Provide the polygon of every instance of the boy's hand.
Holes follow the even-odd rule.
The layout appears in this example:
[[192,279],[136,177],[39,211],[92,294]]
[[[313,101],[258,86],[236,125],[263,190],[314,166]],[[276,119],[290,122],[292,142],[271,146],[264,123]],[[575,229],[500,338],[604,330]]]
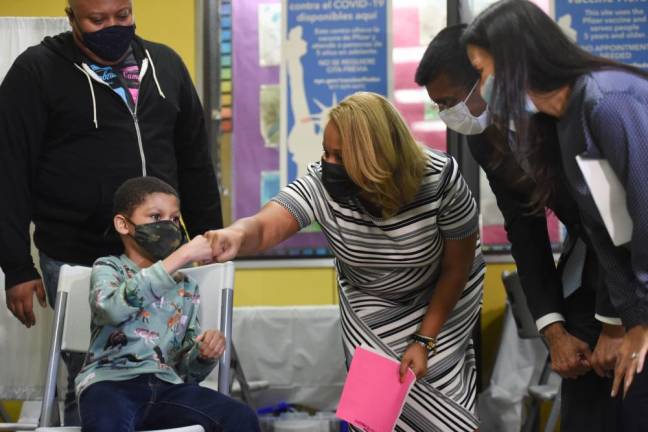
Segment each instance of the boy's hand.
[[204,264],[212,261],[212,249],[209,241],[202,235],[197,235],[189,242],[179,248],[179,251],[183,251],[188,262],[197,261]]
[[208,240],[203,235],[197,235],[190,242],[183,245],[162,261],[163,266],[170,275],[188,263],[196,261],[200,262],[202,264],[206,264],[212,261],[212,249]]
[[204,359],[213,360],[220,358],[224,354],[226,339],[218,330],[207,330],[195,339],[199,346],[199,356]]

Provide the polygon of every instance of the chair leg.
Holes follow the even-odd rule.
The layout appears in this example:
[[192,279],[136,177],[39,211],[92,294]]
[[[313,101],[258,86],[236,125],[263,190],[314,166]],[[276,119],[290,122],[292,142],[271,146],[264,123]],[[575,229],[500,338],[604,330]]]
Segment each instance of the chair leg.
[[559,418],[561,402],[561,393],[560,388],[557,393],[552,405],[549,417],[545,426],[544,432],[554,432]]
[[240,385],[241,389],[241,397],[244,402],[253,408],[256,408],[253,400],[251,394],[250,388],[242,368],[235,348],[232,343],[231,352],[231,368],[233,372],[233,376],[236,378]]
[[60,359],[62,334],[65,315],[65,306],[68,292],[59,291],[56,298],[54,323],[52,327],[51,338],[51,342],[45,380],[45,388],[44,392],[39,423],[39,427],[47,427],[52,425],[52,416],[54,409],[58,410],[58,405],[55,399],[56,382]]
[[539,418],[540,402],[536,399],[532,397],[527,406],[527,414],[521,428],[521,432],[537,432],[539,425],[538,416]]
[[[542,401],[532,396],[527,407],[528,409],[526,417],[521,428],[521,432],[537,432],[539,429],[539,415]],[[551,360],[548,353],[544,365],[538,380],[538,384],[542,385],[547,383],[551,374]]]
[[226,346],[223,356],[219,359],[218,382],[218,391],[223,394],[229,396],[230,392],[230,368],[232,363],[231,359],[233,354],[232,331],[233,292],[233,289],[223,289],[221,296],[220,327],[225,338]]

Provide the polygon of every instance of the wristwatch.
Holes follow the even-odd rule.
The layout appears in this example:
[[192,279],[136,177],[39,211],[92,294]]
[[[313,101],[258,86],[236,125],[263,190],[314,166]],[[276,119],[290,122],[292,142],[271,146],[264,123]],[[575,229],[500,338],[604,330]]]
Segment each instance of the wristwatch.
[[435,356],[437,349],[437,342],[436,337],[429,337],[416,333],[410,337],[412,341],[419,344],[423,346],[430,352]]

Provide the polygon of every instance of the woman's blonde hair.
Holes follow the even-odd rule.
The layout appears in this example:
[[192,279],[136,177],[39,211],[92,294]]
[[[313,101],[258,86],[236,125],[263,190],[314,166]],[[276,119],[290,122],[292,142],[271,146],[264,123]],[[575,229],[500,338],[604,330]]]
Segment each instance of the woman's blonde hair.
[[414,139],[400,114],[390,102],[382,96],[372,92],[358,92],[346,98],[330,111],[329,118],[339,131],[342,159],[345,169],[351,178],[368,196],[371,202],[380,208],[384,217],[393,216],[405,205],[412,201],[420,188],[426,161],[424,152]]

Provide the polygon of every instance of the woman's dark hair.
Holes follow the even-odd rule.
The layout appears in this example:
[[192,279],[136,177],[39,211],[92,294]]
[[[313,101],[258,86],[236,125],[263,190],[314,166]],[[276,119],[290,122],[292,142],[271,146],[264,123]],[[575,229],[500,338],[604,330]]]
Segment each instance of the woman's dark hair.
[[113,215],[120,214],[130,217],[138,206],[142,204],[149,196],[155,193],[161,193],[174,196],[179,199],[178,194],[174,188],[159,178],[148,176],[144,177],[138,177],[127,180],[118,188],[114,195],[113,202]]
[[533,204],[537,210],[542,210],[551,197],[555,174],[550,150],[539,146],[540,142],[548,142],[547,137],[537,137],[549,121],[538,114],[530,118],[525,110],[527,91],[546,93],[574,84],[579,77],[590,72],[606,69],[621,69],[648,79],[648,74],[640,69],[590,54],[571,41],[554,21],[537,6],[528,0],[502,0],[493,4],[478,15],[465,31],[461,41],[466,45],[474,45],[487,51],[493,57],[495,72],[494,86],[489,108],[497,124],[502,128],[507,128],[511,123],[515,125],[518,147],[528,149],[523,156],[529,160],[533,178],[538,185]]

